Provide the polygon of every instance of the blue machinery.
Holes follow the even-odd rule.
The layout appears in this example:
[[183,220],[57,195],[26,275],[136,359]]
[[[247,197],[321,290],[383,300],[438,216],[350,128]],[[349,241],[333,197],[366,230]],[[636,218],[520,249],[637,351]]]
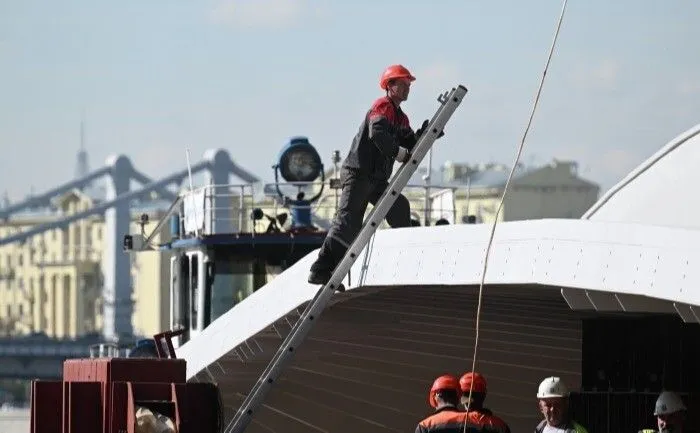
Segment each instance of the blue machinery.
[[[268,194],[273,190],[277,201],[291,213],[291,221],[286,230],[287,213],[268,214],[254,204],[252,184],[234,185],[223,182],[214,183],[182,193],[175,200],[167,213],[158,223],[149,236],[144,232],[124,235],[124,251],[171,251],[170,307],[171,329],[181,329],[185,331],[174,343],[180,345],[200,332],[235,304],[266,283],[268,271],[275,268],[283,269],[322,245],[326,232],[313,225],[311,207],[323,194],[325,179],[322,162],[318,153],[306,137],[293,137],[283,148],[274,167],[275,179],[274,189],[265,189]],[[154,243],[155,234],[168,222],[172,237],[169,241],[158,244]],[[305,198],[307,192],[320,186],[310,199]],[[267,220],[267,227],[261,230],[264,220]],[[292,191],[296,191],[294,199],[289,197]],[[280,174],[286,182],[279,182]],[[321,183],[315,182],[321,176]]]
[[[314,230],[311,215],[311,205],[320,198],[323,193],[325,185],[325,175],[322,162],[318,153],[305,137],[293,137],[282,150],[278,159],[278,164],[274,165],[276,192],[286,206],[290,208],[292,219],[291,229],[295,231]],[[280,188],[278,172],[281,172],[282,177],[298,189],[295,200],[287,197]],[[310,199],[305,199],[304,188],[317,179],[321,175],[321,186],[318,192]]]

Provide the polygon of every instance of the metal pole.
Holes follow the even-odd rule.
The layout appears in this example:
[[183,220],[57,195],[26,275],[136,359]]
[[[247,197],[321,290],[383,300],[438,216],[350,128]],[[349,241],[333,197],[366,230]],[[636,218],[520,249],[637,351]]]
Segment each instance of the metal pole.
[[431,146],[428,155],[428,163],[427,174],[422,177],[426,183],[424,205],[424,225],[427,226],[430,224],[430,197],[432,166],[432,158],[433,150]]
[[469,209],[470,199],[470,176],[468,176],[467,179],[467,194],[466,198],[467,220],[468,220],[470,213]]
[[245,190],[245,185],[240,186],[239,203],[239,225],[238,232],[241,233],[244,231],[244,205],[245,193],[244,188]]
[[[192,176],[192,170],[190,162],[190,152],[188,147],[186,150],[186,160],[188,173],[188,177],[190,190],[190,196],[192,199],[194,201],[194,192]],[[199,238],[199,230],[197,226],[196,207],[194,206],[193,207],[195,210],[195,216],[194,214],[195,222],[195,236]]]
[[[341,160],[340,155],[340,151],[338,150],[334,150],[332,159],[334,166],[334,178],[337,179],[339,178],[339,170],[338,165]],[[335,210],[337,211],[338,207],[339,197],[337,188],[334,188],[335,202]]]

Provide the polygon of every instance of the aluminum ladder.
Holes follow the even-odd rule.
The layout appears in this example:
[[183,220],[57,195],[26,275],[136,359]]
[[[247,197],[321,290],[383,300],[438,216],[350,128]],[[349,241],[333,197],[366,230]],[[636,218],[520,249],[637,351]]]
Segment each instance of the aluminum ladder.
[[349,272],[354,262],[368,243],[401,192],[417,169],[419,164],[425,156],[467,93],[467,88],[460,85],[450,91],[442,94],[437,98],[440,105],[427,127],[416,143],[408,161],[401,166],[370,213],[357,236],[334,271],[329,281],[317,292],[285,339],[224,431],[226,433],[242,433],[251,421],[256,411],[263,403],[266,396],[283,370],[291,361],[296,350],[302,343],[337,290],[342,287],[342,282]]

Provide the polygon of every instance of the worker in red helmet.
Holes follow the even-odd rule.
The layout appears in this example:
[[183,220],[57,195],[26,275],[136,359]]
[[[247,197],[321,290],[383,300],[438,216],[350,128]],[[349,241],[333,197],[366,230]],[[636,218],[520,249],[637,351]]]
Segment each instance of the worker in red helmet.
[[480,431],[484,432],[505,433],[510,433],[510,428],[506,422],[494,414],[483,405],[487,394],[487,382],[484,376],[477,372],[467,372],[459,379],[461,394],[462,392],[461,402],[465,410],[468,408],[467,416],[467,425],[473,427]]
[[[318,259],[311,266],[308,282],[314,284],[323,284],[327,283],[336,267],[361,229],[368,203],[375,205],[387,187],[395,161],[403,163],[409,159],[410,153],[418,138],[428,125],[427,119],[418,131],[413,132],[408,118],[401,108],[401,103],[408,99],[412,82],[416,79],[407,68],[401,65],[391,65],[383,73],[378,84],[387,94],[375,101],[365,115],[358,131],[352,142],[350,150],[342,165],[341,174],[342,191],[335,217],[318,255]],[[403,194],[399,194],[394,204],[387,214],[386,219],[390,227],[410,227],[411,223],[409,202]]]
[[456,377],[449,375],[444,375],[435,379],[429,392],[428,401],[431,407],[435,409],[434,413],[418,423],[414,433],[453,433],[462,432],[464,425],[465,417],[465,413],[459,410],[458,406],[461,395],[460,385]]

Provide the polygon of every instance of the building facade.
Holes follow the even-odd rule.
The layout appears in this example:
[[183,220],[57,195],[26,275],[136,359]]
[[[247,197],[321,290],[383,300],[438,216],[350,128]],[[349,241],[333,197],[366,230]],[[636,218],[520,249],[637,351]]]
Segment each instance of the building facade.
[[[499,219],[505,221],[550,218],[578,218],[597,201],[600,191],[600,185],[579,176],[576,162],[553,160],[550,164],[533,167],[518,166],[515,171]],[[465,223],[469,215],[473,216],[476,222],[493,222],[511,168],[500,164],[485,164],[474,166],[463,164],[446,163],[442,168],[439,178],[447,188],[456,188],[454,197],[455,205],[455,221]]]
[[[75,222],[63,229],[50,230],[32,237],[23,242],[0,246],[0,333],[7,335],[42,333],[54,338],[71,338],[100,331],[102,326],[102,281],[101,260],[103,248],[103,217],[93,216]],[[133,287],[134,312],[132,322],[136,334],[151,335],[166,328],[168,324],[167,309],[169,294],[167,284],[168,254],[146,253],[132,257],[131,275]],[[61,197],[54,203],[56,210],[18,213],[8,220],[0,223],[0,239],[24,230],[92,207],[97,199],[78,190],[74,190]],[[161,210],[146,212],[151,214],[147,230],[157,222]],[[135,222],[131,225],[134,232],[140,229]],[[142,212],[135,212],[134,222]]]

